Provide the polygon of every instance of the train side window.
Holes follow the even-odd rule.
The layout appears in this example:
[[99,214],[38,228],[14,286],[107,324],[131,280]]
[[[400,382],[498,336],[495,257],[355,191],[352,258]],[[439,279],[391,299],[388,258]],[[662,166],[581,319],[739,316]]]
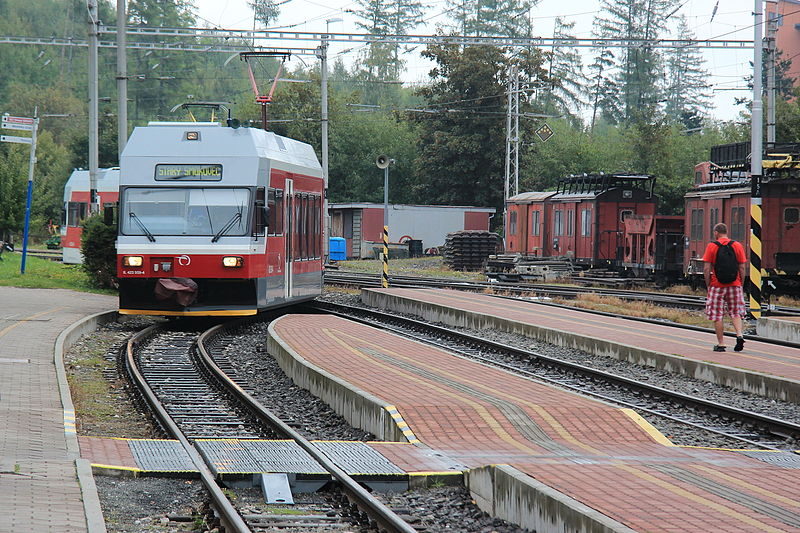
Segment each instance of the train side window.
[[715,225],[719,222],[719,208],[713,208],[709,210],[710,212],[710,225],[709,227],[713,229]]
[[314,202],[314,219],[315,257],[319,259],[322,255],[322,218],[321,197],[316,196]]
[[516,232],[517,226],[517,212],[515,211],[511,211],[509,217],[509,231],[510,235],[516,235],[517,231]]
[[635,211],[627,209],[625,209],[620,211],[620,222],[624,222],[628,217],[633,215]]
[[302,236],[304,243],[304,258],[307,259],[312,256],[311,247],[311,235],[310,212],[310,199],[308,195],[304,195],[303,200],[303,230]]
[[704,209],[693,209],[691,213],[691,218],[690,239],[693,241],[700,241],[704,240],[704,230],[703,226],[704,218]]
[[745,234],[745,207],[732,207],[731,212],[730,238],[740,242],[744,240]]
[[581,234],[584,238],[590,236],[591,224],[591,215],[589,214],[592,212],[588,209],[583,209],[581,216]]
[[272,227],[275,228],[269,232],[274,235],[282,235],[284,232],[284,222],[285,210],[284,191],[279,189],[274,190],[274,218]]
[[258,187],[256,190],[253,213],[252,226],[252,232],[253,236],[265,236],[265,225],[267,221],[265,216],[266,200],[265,198],[266,192],[264,187]]
[[276,190],[272,188],[269,188],[267,194],[267,231],[268,235],[276,235],[277,231],[277,220],[276,197]]
[[789,207],[784,209],[784,222],[788,224],[794,224],[800,222],[800,208],[794,207]]
[[574,211],[572,210],[567,210],[567,235],[571,237],[574,233]]
[[537,210],[532,212],[532,223],[531,234],[534,236],[540,236],[540,211]]
[[563,210],[554,210],[554,236],[559,236],[563,235]]
[[86,218],[87,204],[82,202],[68,202],[67,217],[67,225],[69,226],[76,227],[80,225],[80,222]]

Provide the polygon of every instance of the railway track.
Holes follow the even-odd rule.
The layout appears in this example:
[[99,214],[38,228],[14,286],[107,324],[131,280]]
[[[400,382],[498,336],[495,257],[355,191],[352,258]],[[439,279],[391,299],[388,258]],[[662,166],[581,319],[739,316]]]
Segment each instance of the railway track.
[[[168,329],[159,325],[144,329],[129,340],[125,349],[125,368],[132,382],[151,409],[158,423],[170,437],[179,441],[200,473],[201,480],[208,491],[221,524],[229,532],[262,531],[276,527],[326,531],[354,525],[364,529],[382,530],[391,533],[411,533],[416,530],[376,499],[322,452],[255,400],[252,395],[221,368],[227,366],[218,351],[215,359],[208,347],[215,335],[219,335],[233,324],[215,326],[204,332],[182,329]],[[324,513],[319,513],[319,501],[308,507],[318,512],[291,516],[282,516],[278,525],[274,516],[248,514],[242,515],[227,498],[203,456],[192,446],[196,438],[273,438],[291,439],[316,460],[337,481],[337,491],[329,497],[330,511],[337,518],[334,522]]]
[[[518,284],[416,277],[410,276],[390,276],[389,280],[392,287],[408,287],[444,288],[476,292],[485,292],[489,290],[499,294],[503,293],[518,297],[555,298],[573,299],[583,294],[596,294],[614,297],[629,301],[645,301],[665,306],[691,310],[702,310],[705,306],[705,297],[701,296],[670,294],[661,292],[626,290],[611,288],[572,286],[545,284]],[[373,288],[381,286],[380,274],[350,273],[326,269],[324,277],[326,284],[334,285]],[[774,306],[764,311],[776,316],[800,316],[800,309],[784,306]]]
[[645,417],[656,416],[719,436],[718,446],[783,450],[796,448],[800,433],[800,423],[780,419],[707,400],[701,397],[674,392],[645,382],[620,376],[538,353],[490,341],[480,337],[408,318],[371,310],[326,302],[315,302],[308,307],[315,312],[331,313],[441,347],[452,352],[535,379],[635,410]]

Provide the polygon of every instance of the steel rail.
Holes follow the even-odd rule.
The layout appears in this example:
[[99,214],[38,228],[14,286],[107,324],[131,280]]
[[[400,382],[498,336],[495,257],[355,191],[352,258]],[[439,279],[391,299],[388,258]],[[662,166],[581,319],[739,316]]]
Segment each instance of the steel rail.
[[[740,409],[697,397],[688,395],[593,368],[489,340],[450,329],[405,317],[363,308],[354,308],[329,302],[313,302],[307,307],[327,313],[336,314],[344,318],[375,327],[375,322],[368,319],[353,316],[353,311],[377,318],[378,320],[403,324],[410,329],[417,328],[443,338],[455,339],[459,342],[473,347],[477,346],[487,350],[503,353],[526,360],[533,360],[578,374],[588,378],[613,383],[644,394],[669,398],[689,407],[701,410],[708,413],[740,420],[747,424],[753,424],[783,438],[800,438],[800,425],[787,421]],[[520,369],[505,365],[506,368],[520,373]],[[603,398],[620,404],[618,399]],[[738,439],[753,444],[758,444],[746,439]],[[664,416],[664,414],[653,411],[655,415]],[[556,382],[559,386],[568,387],[562,383]],[[487,364],[498,365],[493,360]],[[726,436],[736,438],[726,433],[721,433]],[[453,349],[440,345],[446,350]],[[640,410],[640,406],[631,406]],[[540,375],[535,379],[543,379]]]
[[[423,287],[436,288],[448,288],[474,292],[483,292],[487,287],[503,291],[522,293],[536,292],[545,296],[555,294],[574,297],[578,294],[594,293],[626,299],[647,301],[675,305],[683,305],[693,308],[705,308],[705,298],[682,295],[672,297],[646,292],[603,290],[580,287],[567,288],[559,286],[538,285],[531,289],[518,285],[507,286],[494,283],[488,284],[481,282],[453,282],[445,280],[407,277],[390,277],[390,282],[394,287],[417,288]],[[672,327],[713,334],[714,329],[643,317],[611,313],[604,311],[582,308],[539,300],[533,301],[515,296],[507,296],[500,294],[491,294],[491,296],[555,307],[592,314]],[[361,287],[380,288],[380,283],[372,276],[360,278],[363,282],[358,282],[359,277],[338,277],[325,273],[326,281],[332,284],[341,283],[351,283]],[[800,349],[800,343],[768,338],[750,334],[743,334],[744,339],[776,345]],[[795,312],[790,314],[800,314],[800,309],[784,308]],[[735,333],[727,331],[723,335],[733,338]]]
[[224,372],[216,363],[206,347],[209,340],[221,331],[249,319],[215,326],[204,332],[198,337],[197,348],[203,363],[214,376],[214,378],[233,394],[253,412],[293,440],[312,457],[338,481],[349,498],[371,517],[388,533],[415,533],[416,530],[373,496],[315,446],[254,398]]
[[226,531],[238,533],[251,533],[252,531],[218,485],[212,473],[201,456],[188,440],[170,416],[153,391],[149,386],[139,370],[135,360],[134,347],[153,336],[163,329],[161,325],[153,325],[135,334],[127,343],[126,356],[126,367],[129,377],[142,394],[162,427],[169,435],[178,440],[199,472],[202,482],[209,492],[223,523],[226,527]]

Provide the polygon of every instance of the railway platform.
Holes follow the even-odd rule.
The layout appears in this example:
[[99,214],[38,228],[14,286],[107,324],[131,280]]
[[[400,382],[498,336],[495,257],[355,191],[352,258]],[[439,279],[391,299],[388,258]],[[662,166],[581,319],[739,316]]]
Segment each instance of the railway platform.
[[429,321],[476,329],[492,329],[520,334],[545,342],[585,351],[598,356],[607,356],[641,365],[654,367],[775,399],[800,403],[800,349],[748,340],[743,352],[734,352],[731,341],[727,352],[713,352],[712,347],[716,342],[712,332],[694,331],[676,327],[594,314],[557,306],[452,290],[391,288],[387,289],[363,289],[361,301],[371,306],[419,316]]
[[800,317],[764,317],[759,319],[756,326],[758,334],[764,337],[800,344]]
[[0,451],[0,532],[105,532],[105,526],[88,461],[80,457],[75,428],[75,417],[61,357],[63,348],[84,331],[70,326],[90,315],[116,307],[115,297],[54,289],[32,289],[0,287]]
[[800,467],[798,456],[788,452],[756,452],[677,447],[633,412],[552,388],[399,336],[336,317],[324,315],[286,315],[269,326],[268,349],[295,382],[320,397],[352,423],[386,440],[406,442],[464,467],[465,481],[479,506],[491,514],[537,531],[698,532],[719,531],[796,531],[800,526],[800,486],[796,482]]

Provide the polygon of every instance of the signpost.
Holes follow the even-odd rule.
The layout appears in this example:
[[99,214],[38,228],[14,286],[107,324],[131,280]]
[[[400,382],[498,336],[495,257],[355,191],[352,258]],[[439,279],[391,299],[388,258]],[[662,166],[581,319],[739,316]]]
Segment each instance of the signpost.
[[29,232],[34,168],[36,160],[36,142],[38,125],[39,121],[38,116],[38,106],[35,110],[33,118],[27,117],[15,117],[6,114],[2,116],[2,121],[0,125],[3,129],[9,129],[25,131],[31,131],[31,137],[24,137],[4,135],[0,135],[0,142],[8,142],[26,144],[31,145],[29,167],[26,206],[24,229],[22,258],[20,269],[21,274],[25,274],[28,238]]

